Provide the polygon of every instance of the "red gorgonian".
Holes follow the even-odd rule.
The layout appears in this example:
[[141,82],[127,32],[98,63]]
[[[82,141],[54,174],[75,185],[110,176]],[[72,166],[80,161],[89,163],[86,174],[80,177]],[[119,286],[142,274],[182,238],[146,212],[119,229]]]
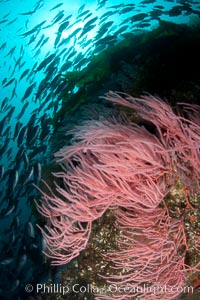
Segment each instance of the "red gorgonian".
[[[108,100],[133,109],[148,125],[144,126],[135,123],[125,116],[119,119],[113,118],[85,122],[84,125],[75,128],[70,132],[73,136],[72,145],[63,148],[55,154],[56,163],[60,165],[63,171],[52,173],[57,180],[54,187],[49,187],[46,182],[47,192],[40,190],[42,194],[41,200],[37,204],[37,210],[48,220],[45,228],[40,228],[48,246],[47,256],[52,259],[52,265],[66,264],[79,255],[87,246],[90,236],[93,222],[101,217],[108,209],[114,210],[116,218],[115,225],[119,231],[118,247],[101,255],[108,261],[112,262],[113,267],[118,273],[100,275],[109,282],[121,287],[120,292],[97,295],[95,299],[132,299],[136,296],[147,299],[152,299],[152,291],[156,291],[153,299],[172,299],[182,292],[180,288],[186,286],[188,270],[199,270],[199,264],[190,267],[185,261],[188,245],[184,224],[184,214],[177,218],[172,217],[165,200],[166,195],[173,189],[177,180],[182,182],[185,192],[186,205],[190,205],[188,195],[194,193],[199,187],[200,159],[200,107],[187,104],[180,104],[183,115],[177,115],[168,104],[157,97],[148,96],[139,99],[123,93],[115,93],[110,91],[104,98]],[[134,291],[121,293],[123,286],[137,287]],[[147,129],[149,124],[154,127],[153,133]],[[164,292],[157,287],[167,287]],[[197,249],[199,249],[199,237],[197,237]],[[144,290],[144,285],[150,289]]]

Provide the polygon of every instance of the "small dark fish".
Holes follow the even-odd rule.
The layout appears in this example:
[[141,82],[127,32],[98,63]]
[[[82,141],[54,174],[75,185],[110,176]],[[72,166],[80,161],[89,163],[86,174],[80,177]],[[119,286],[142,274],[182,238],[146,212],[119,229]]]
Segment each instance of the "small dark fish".
[[105,6],[105,5],[108,0],[101,0],[103,1],[98,1],[98,5],[97,10],[100,9]]
[[77,63],[84,58],[84,56],[82,52],[79,52],[77,56],[74,58],[73,63],[76,64]]
[[155,5],[154,7],[158,9],[164,9],[164,6],[160,5]]
[[28,237],[29,237],[33,239],[35,238],[35,231],[33,226],[31,222],[28,222],[27,227]]
[[69,25],[69,21],[66,21],[62,23],[61,24],[58,29],[58,31],[61,35],[63,31],[66,30],[66,29]]
[[100,27],[100,28],[97,33],[96,37],[94,38],[98,40],[99,39],[107,32],[109,27],[111,27],[114,22],[113,21],[109,21],[105,23]]
[[0,49],[1,50],[5,49],[7,44],[5,41],[1,46]]
[[72,14],[69,15],[62,20],[62,24],[63,23],[69,20],[72,16]]
[[81,68],[82,67],[88,62],[88,58],[84,57],[84,58],[74,65],[74,67],[76,70]]
[[40,84],[35,95],[35,100],[40,99],[41,99],[41,98],[46,91],[49,86],[50,85],[46,82],[46,78],[44,78],[40,83]]
[[28,45],[32,44],[36,39],[38,35],[36,32],[35,34],[33,34],[29,40],[30,41],[26,44]]
[[57,66],[59,65],[60,59],[60,55],[57,55],[50,63],[50,65],[49,63],[45,70],[46,74],[47,73],[50,71],[52,71],[52,75],[53,73],[53,71],[55,67],[57,71]]
[[51,22],[51,26],[60,21],[64,16],[64,10],[60,11],[59,11],[57,15],[53,18]]
[[14,23],[18,18],[16,16],[16,18],[7,23],[7,25],[10,25]]
[[39,134],[40,130],[40,126],[38,125],[37,125],[33,127],[29,127],[27,133],[27,145],[30,146],[31,146],[32,143],[33,145],[36,140]]
[[[67,48],[63,48],[60,52],[57,53],[57,56],[60,58],[63,53],[67,53],[68,49]],[[63,59],[63,61],[64,61],[64,60]]]
[[27,88],[21,101],[22,102],[30,96],[33,90],[36,85],[36,83],[33,83],[32,85]]
[[40,63],[40,64],[37,68],[36,70],[39,71],[46,67],[51,61],[55,58],[56,54],[52,54],[48,56]]
[[19,79],[19,81],[20,81],[29,73],[30,69],[26,69],[21,75]]
[[29,159],[27,154],[24,150],[23,155],[24,166],[25,170],[28,170],[29,164]]
[[15,229],[19,228],[20,221],[18,216],[15,216],[13,219],[11,226],[11,228]]
[[10,265],[11,264],[15,261],[14,257],[9,257],[11,258],[6,258],[1,261],[0,264],[4,266]]
[[37,10],[33,10],[31,11],[26,12],[22,13],[19,13],[19,15],[31,15],[35,13],[36,11]]
[[10,158],[11,154],[13,150],[12,148],[11,148],[7,150],[6,154],[7,158],[11,159]]
[[144,0],[139,3],[141,4],[151,4],[156,2],[156,0]]
[[10,80],[5,84],[4,83],[4,87],[6,87],[12,84],[12,83],[17,79],[13,78]]
[[47,103],[51,100],[52,100],[53,96],[52,92],[48,92],[50,93],[48,94],[47,95],[44,100],[45,101],[41,104],[40,108],[41,107],[42,110],[43,108],[46,104]]
[[2,81],[2,85],[3,85],[7,82],[7,78],[5,77]]
[[6,217],[12,214],[12,213],[15,209],[17,207],[13,204],[12,206],[8,207],[7,211],[6,208],[3,213],[3,216],[1,215],[3,217]]
[[45,36],[46,35],[42,34],[39,40],[33,50],[36,50],[39,45],[41,44],[45,37]]
[[20,52],[20,56],[23,56],[24,52],[24,47],[25,46],[21,45]]
[[122,6],[122,4],[117,4],[119,5],[114,5],[107,8],[112,8],[116,9]]
[[1,135],[4,129],[4,128],[8,122],[8,118],[9,117],[5,116],[4,117],[0,122],[0,135]]
[[78,15],[78,18],[82,17],[89,13],[90,11],[91,10],[87,10]]
[[[48,87],[49,87],[49,82],[46,81],[46,76],[45,78],[41,80],[37,90],[36,97],[36,98],[40,98],[41,95],[46,92]],[[46,69],[45,72],[47,71],[48,72]]]
[[133,22],[141,21],[145,19],[147,16],[148,18],[148,14],[146,13],[141,13],[134,15],[131,17],[130,16],[130,21]]
[[12,100],[15,95],[17,97],[16,91],[17,87],[17,81],[15,81],[15,85],[12,92],[11,98]]
[[48,118],[47,113],[44,113],[40,119],[41,125],[42,127],[45,126],[46,122]]
[[19,69],[23,69],[22,68],[26,63],[26,61],[25,61],[21,63],[20,62]]
[[4,57],[10,56],[11,58],[16,48],[16,46],[15,46],[12,48],[11,49]]
[[23,149],[25,148],[20,147],[17,152],[16,156],[15,157],[15,168],[18,169],[18,166],[21,165],[21,162],[23,158],[23,154],[25,150]]
[[9,177],[9,189],[13,192],[15,189],[19,179],[19,175],[17,170],[12,170]]
[[137,28],[145,28],[151,26],[151,23],[147,22],[142,22],[136,25],[133,25]]
[[82,28],[78,28],[76,29],[71,33],[70,37],[76,36],[76,35],[81,29]]
[[127,13],[133,10],[135,8],[133,7],[126,7],[121,10],[119,12],[120,15],[126,13]]
[[39,0],[34,6],[33,9],[36,11],[40,9],[42,6],[43,8],[44,2],[43,4],[43,0]]
[[18,270],[19,274],[25,265],[27,260],[27,254],[23,254],[21,257],[17,266],[17,272]]
[[[48,42],[49,38],[50,37],[46,37],[43,41],[41,45],[40,44],[40,48],[41,48]],[[39,50],[40,50],[40,49],[39,48]]]
[[87,14],[83,20],[83,22],[91,16],[94,14],[90,13],[88,14]]
[[5,23],[9,20],[7,19],[3,20],[1,20],[0,23],[1,24]]
[[178,16],[182,14],[182,6],[176,6],[172,7],[168,12],[168,14],[171,18],[172,17]]
[[0,180],[4,179],[3,178],[4,172],[4,166],[2,165],[0,165]]
[[100,39],[95,43],[96,45],[105,44],[109,44],[117,41],[117,37],[114,35],[110,35],[109,37],[109,35],[105,37]]
[[23,57],[23,55],[20,55],[20,56],[15,63],[15,65],[12,73],[11,76],[13,76],[17,67],[20,69],[20,64]]
[[78,51],[74,50],[67,56],[67,60],[68,60],[74,56],[74,54],[75,56],[77,52]]
[[80,15],[85,7],[86,4],[83,4],[83,6],[82,4],[78,10],[78,15]]
[[62,72],[66,72],[72,65],[73,63],[70,61],[66,61],[62,66],[60,69],[61,74]]
[[[3,212],[1,212],[1,217],[6,217],[12,214],[15,209],[16,209],[16,205],[15,204],[11,204],[11,202],[8,207],[6,209],[5,208]],[[9,185],[9,189],[10,191],[10,187]]]
[[42,130],[39,136],[39,140],[44,143],[49,137],[50,135],[50,126],[47,124],[46,124],[42,126]]
[[[50,69],[49,66],[47,67],[45,71],[46,75],[45,79],[47,82],[51,80],[57,72],[57,68],[54,66],[53,65]],[[48,82],[46,88],[44,88],[43,93],[46,94],[47,92],[47,86],[49,86],[49,84]]]
[[6,14],[2,17],[3,19],[7,18],[10,14],[10,12]]
[[25,111],[29,104],[29,102],[26,102],[23,106],[20,112],[17,116],[16,119],[19,121],[22,117],[24,115]]
[[44,154],[47,149],[47,145],[46,144],[42,144],[44,145],[34,147],[33,145],[32,149],[33,151],[29,156],[30,160],[32,159],[36,159],[35,158],[39,153],[39,156],[42,152]]
[[6,137],[4,136],[10,136],[11,126],[9,125],[5,130],[2,135],[2,136]]
[[128,30],[129,25],[124,25],[120,27],[114,34],[116,36],[120,34],[126,30],[127,28]]
[[161,14],[162,16],[163,14],[162,10],[158,9],[153,9],[153,10],[149,12],[149,14],[151,18],[152,19],[156,20],[160,20],[159,16],[160,18]]
[[54,48],[56,48],[60,41],[61,35],[63,34],[58,33],[57,34],[54,44]]
[[57,18],[53,23],[52,25],[56,24],[58,22],[64,17],[64,13],[58,17]]
[[0,159],[1,157],[4,153],[5,153],[7,149],[9,144],[9,139],[10,141],[9,137],[6,137],[6,139],[3,144],[4,145],[0,146]]
[[25,126],[23,127],[22,127],[20,131],[17,139],[17,143],[18,147],[22,145],[23,141],[27,135],[28,128],[29,127]]
[[96,24],[92,25],[89,26],[85,27],[84,27],[79,37],[80,39],[82,37],[93,29],[96,25]]
[[20,178],[21,180],[22,185],[24,185],[28,183],[30,181],[33,174],[34,169],[33,166],[29,166],[28,170],[27,171],[24,175],[23,178]]
[[30,30],[22,34],[19,35],[25,37],[27,36],[33,33],[34,33],[40,29],[41,29],[42,25],[47,22],[45,21],[47,20],[43,21]]
[[106,19],[111,16],[115,14],[116,13],[116,9],[115,11],[111,10],[109,11],[108,11],[102,15],[101,14],[100,20],[105,19],[106,17]]
[[58,4],[51,8],[50,11],[52,11],[59,7],[63,5],[63,3],[58,3]]
[[93,18],[87,22],[84,26],[84,28],[86,28],[90,26],[96,21],[97,21],[98,17],[95,17]]
[[[9,101],[8,97],[5,97],[2,102],[1,105],[1,113],[3,111],[6,104],[8,104],[8,99]],[[1,125],[1,120],[0,123]]]
[[59,83],[61,78],[60,74],[57,74],[51,82],[50,85],[52,89],[56,88]]
[[55,95],[57,95],[61,93],[67,88],[68,84],[68,83],[64,81],[65,82],[63,82],[58,86],[54,92]]
[[37,185],[39,185],[39,183],[41,179],[41,171],[42,173],[41,169],[41,165],[38,161],[34,166],[34,183]]
[[14,141],[17,136],[18,136],[19,132],[20,129],[23,124],[24,123],[22,123],[19,121],[18,121],[15,126],[14,134],[13,139]]
[[[44,237],[41,235],[41,246],[40,246],[42,251],[45,251],[43,252],[47,251],[48,248],[47,243]],[[34,198],[34,202],[37,204],[36,200]]]

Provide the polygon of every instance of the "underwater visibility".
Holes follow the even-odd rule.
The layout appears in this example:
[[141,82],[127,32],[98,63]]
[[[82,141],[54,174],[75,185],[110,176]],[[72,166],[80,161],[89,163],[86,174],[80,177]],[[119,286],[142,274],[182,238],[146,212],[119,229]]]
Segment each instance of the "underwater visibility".
[[200,0],[76,0],[72,1],[52,0],[27,1],[23,0],[0,0],[0,97],[0,300],[51,300],[58,299],[79,300],[196,299],[200,297],[200,107]]

